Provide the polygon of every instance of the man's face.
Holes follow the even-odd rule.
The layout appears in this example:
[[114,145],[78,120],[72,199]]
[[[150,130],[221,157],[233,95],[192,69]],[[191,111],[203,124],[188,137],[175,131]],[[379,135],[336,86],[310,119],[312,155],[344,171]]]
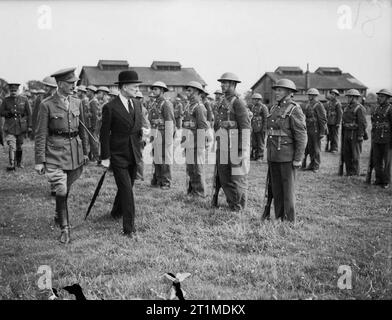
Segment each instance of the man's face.
[[311,101],[315,100],[315,97],[317,96],[313,95],[308,95],[308,100]]
[[87,93],[86,93],[88,98],[90,99],[94,96],[94,92],[91,90],[87,89]]
[[127,97],[127,98],[131,98],[131,97],[135,98],[137,93],[139,90],[139,86],[138,84],[134,84],[130,83],[131,84],[127,84],[123,85],[122,90],[126,93]]
[[276,88],[275,92],[277,101],[280,101],[291,93],[290,92],[288,89],[279,87],[277,88]]
[[229,90],[231,86],[231,82],[229,81],[221,81],[221,85],[222,93],[225,93]]
[[98,91],[97,93],[97,97],[100,101],[103,97],[104,95],[104,92],[102,91]]
[[220,94],[215,94],[215,99],[216,101],[220,101],[222,97],[222,95]]
[[259,99],[252,98],[252,104],[254,105],[258,103]]
[[356,96],[348,96],[348,100],[349,104],[354,103],[356,103],[358,101],[358,97]]
[[160,96],[162,91],[162,89],[158,87],[153,87],[152,90],[153,93],[155,98]]
[[389,100],[389,96],[382,94],[377,94],[377,101],[379,104],[383,104],[387,102]]
[[187,88],[186,89],[186,94],[189,100],[190,99],[193,97],[194,97],[195,91],[196,90],[190,87],[189,87]]
[[62,94],[68,95],[72,95],[74,93],[75,83],[76,82],[59,81],[58,84],[58,88],[61,90]]
[[330,93],[330,96],[332,100],[336,100],[337,96],[336,93],[332,93],[334,92]]
[[13,98],[14,97],[17,95],[18,89],[20,87],[16,86],[12,85],[14,86],[10,86],[10,94]]

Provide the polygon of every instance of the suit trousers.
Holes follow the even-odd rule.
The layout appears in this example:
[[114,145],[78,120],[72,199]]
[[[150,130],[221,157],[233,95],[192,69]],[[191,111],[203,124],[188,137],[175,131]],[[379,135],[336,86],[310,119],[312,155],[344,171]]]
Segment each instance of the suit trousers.
[[137,168],[136,163],[125,168],[115,167],[117,166],[112,166],[114,176],[117,187],[117,191],[115,199],[111,213],[112,217],[116,218],[123,217],[123,229],[124,233],[128,233],[135,232],[135,203],[133,189],[134,182],[136,178]]
[[272,191],[274,203],[275,215],[276,219],[287,220],[293,222],[295,221],[295,178],[296,170],[293,166],[292,162],[269,162]]
[[338,151],[338,139],[339,129],[339,125],[328,125],[328,132],[327,141],[331,142],[330,143],[330,151]]
[[376,174],[376,184],[391,184],[391,167],[392,149],[389,143],[385,143],[381,144],[377,143],[372,143],[372,157],[373,155],[372,161],[373,161]]

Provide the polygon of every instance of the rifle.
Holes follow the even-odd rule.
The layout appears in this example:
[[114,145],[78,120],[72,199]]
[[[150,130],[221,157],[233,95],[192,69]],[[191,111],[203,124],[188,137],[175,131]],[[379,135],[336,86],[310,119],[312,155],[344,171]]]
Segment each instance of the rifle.
[[368,167],[367,171],[366,178],[365,182],[368,184],[371,184],[372,172],[374,168],[374,164],[372,158],[373,160],[373,146],[371,143],[370,155]]
[[217,169],[218,164],[216,162],[214,169],[213,185],[212,192],[213,193],[211,205],[213,206],[211,207],[219,207],[218,202],[219,193],[221,186],[218,174]]
[[344,129],[342,124],[341,137],[341,144],[340,149],[341,147],[341,152],[339,166],[338,174],[339,176],[343,176],[344,164],[344,152],[343,148],[344,134]]
[[268,165],[268,169],[266,179],[264,196],[263,203],[264,207],[264,211],[261,219],[263,220],[261,221],[267,220],[265,219],[270,220],[270,211],[273,198],[271,181],[270,174],[270,169]]

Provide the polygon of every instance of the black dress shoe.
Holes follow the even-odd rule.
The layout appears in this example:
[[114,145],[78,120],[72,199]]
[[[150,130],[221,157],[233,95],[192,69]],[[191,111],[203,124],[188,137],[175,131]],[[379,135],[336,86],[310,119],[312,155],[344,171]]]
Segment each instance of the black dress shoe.
[[131,239],[136,238],[136,231],[131,231],[133,232],[127,231],[123,231],[122,234],[124,236]]
[[51,196],[55,197],[56,196],[56,192],[55,191],[51,191]]

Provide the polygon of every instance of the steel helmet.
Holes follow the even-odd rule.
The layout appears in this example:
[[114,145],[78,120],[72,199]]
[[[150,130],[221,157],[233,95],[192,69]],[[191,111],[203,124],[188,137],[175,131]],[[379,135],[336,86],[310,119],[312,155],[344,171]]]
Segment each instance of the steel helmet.
[[222,95],[223,94],[221,90],[222,89],[217,89],[214,93],[214,94],[218,94]]
[[142,95],[141,91],[138,91],[136,94],[136,98],[143,98],[143,93]]
[[98,90],[97,89],[95,86],[91,85],[90,85],[86,88],[89,90],[93,91],[94,93]]
[[40,94],[44,94],[47,92],[45,90],[41,89],[37,90],[37,93]]
[[254,93],[251,97],[253,99],[262,99],[262,95],[258,93]]
[[115,88],[111,88],[109,94],[110,95],[114,96],[118,96],[119,93],[117,89]]
[[284,88],[291,90],[295,92],[297,92],[296,86],[294,82],[288,79],[281,79],[277,81],[275,85],[272,86],[272,89],[275,89],[279,87]]
[[78,91],[87,92],[86,87],[83,85],[81,85],[77,87],[77,89]]
[[330,93],[333,93],[339,96],[340,95],[338,91],[339,90],[334,89],[330,91],[332,92]]
[[[32,89],[30,90],[31,94],[36,94],[39,92],[35,89]],[[12,85],[16,85],[14,84],[10,84],[10,86]]]
[[359,96],[357,97],[361,96],[360,92],[358,90],[354,89],[351,89],[347,91],[345,95],[348,96]]
[[392,92],[387,89],[382,89],[375,94],[381,94],[386,95],[390,97],[392,97]]
[[105,86],[101,86],[97,88],[97,91],[102,91],[108,93],[110,92],[108,88]]
[[208,99],[213,100],[214,100],[214,96],[211,94],[210,93],[207,97]]
[[227,72],[223,74],[217,81],[221,82],[224,81],[232,81],[237,83],[241,83],[241,82],[238,77],[238,76],[233,73],[229,72]]
[[190,87],[198,89],[200,92],[205,93],[206,93],[206,92],[200,83],[196,81],[190,81],[186,86],[186,87]]
[[166,93],[168,90],[168,89],[165,83],[161,81],[157,81],[155,82],[151,85],[151,89],[155,87],[162,88]]
[[306,94],[309,95],[318,95],[320,94],[318,90],[315,88],[311,88],[307,90]]
[[57,83],[54,77],[52,77],[48,76],[44,78],[42,82],[43,84],[48,86],[51,87],[55,88],[57,87]]

